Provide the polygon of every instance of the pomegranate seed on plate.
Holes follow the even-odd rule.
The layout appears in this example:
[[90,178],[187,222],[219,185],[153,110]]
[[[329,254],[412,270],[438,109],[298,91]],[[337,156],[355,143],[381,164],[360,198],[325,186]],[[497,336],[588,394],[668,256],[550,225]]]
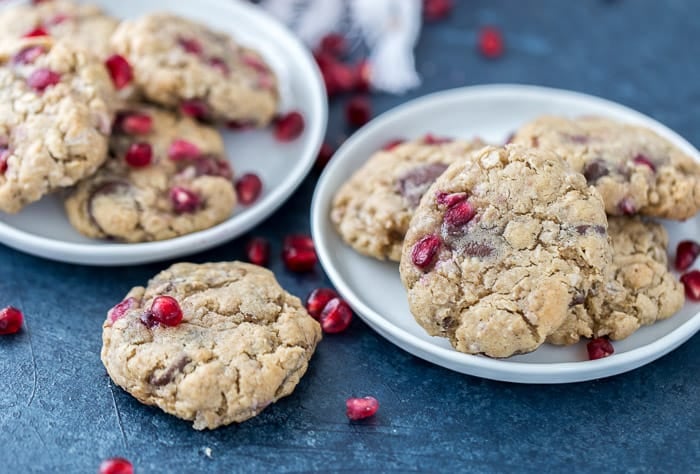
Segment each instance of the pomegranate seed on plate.
[[319,320],[322,312],[330,300],[339,297],[336,291],[330,288],[317,288],[312,291],[307,298],[306,304],[306,308],[308,312],[314,319]]
[[694,241],[686,240],[680,242],[677,247],[675,262],[675,267],[680,271],[685,271],[693,264],[700,253],[700,244]]
[[356,127],[362,126],[370,120],[371,116],[371,105],[369,100],[364,96],[356,96],[351,98],[346,105],[345,112],[348,123]]
[[371,396],[367,396],[362,398],[348,398],[346,401],[346,415],[351,420],[361,420],[375,415],[379,407],[379,403],[377,399]]
[[599,337],[590,341],[587,345],[587,349],[589,360],[595,360],[607,357],[614,353],[614,347],[607,338],[603,337]]
[[265,266],[269,263],[270,248],[270,244],[265,238],[255,237],[248,242],[246,246],[246,253],[249,262],[260,266]]
[[352,320],[353,314],[352,310],[349,305],[345,301],[338,297],[337,297],[330,300],[324,307],[321,313],[319,321],[320,321],[323,332],[333,334],[345,331],[349,326]]
[[479,31],[478,42],[478,48],[482,55],[488,58],[496,58],[502,55],[504,50],[504,43],[501,31],[492,26],[485,26]]
[[304,118],[298,111],[293,111],[276,118],[274,125],[274,133],[277,140],[283,142],[291,141],[299,137],[302,133],[304,129]]
[[198,146],[186,140],[180,139],[176,139],[171,144],[168,150],[168,155],[170,159],[175,161],[182,160],[195,159],[201,157],[201,151]]
[[683,284],[685,288],[685,293],[688,298],[692,301],[700,301],[700,271],[696,270],[691,271],[686,273],[680,277],[680,280]]
[[38,26],[30,31],[23,35],[24,38],[29,38],[36,37],[49,36],[48,32],[41,26]]
[[143,167],[149,165],[152,160],[152,148],[150,144],[145,142],[140,142],[131,144],[125,156],[125,160],[131,167]]
[[8,335],[17,333],[21,329],[23,322],[23,314],[19,309],[9,306],[0,310],[0,335]]
[[183,101],[180,105],[180,109],[183,114],[187,116],[199,119],[205,118],[208,114],[208,108],[207,104],[202,101],[198,99],[191,99]]
[[452,0],[423,0],[423,15],[426,20],[431,21],[435,21],[443,19],[449,15],[453,7]]
[[132,297],[129,297],[119,303],[112,308],[108,313],[108,319],[113,323],[122,318],[126,313],[130,309],[136,307],[137,303],[136,299]]
[[196,193],[183,187],[175,186],[170,191],[170,198],[176,213],[187,213],[194,212],[200,206],[200,198]]
[[130,64],[122,55],[114,54],[105,61],[105,65],[107,68],[112,79],[114,85],[117,90],[120,90],[127,86],[133,79],[133,72]]
[[282,256],[283,262],[288,269],[294,272],[306,272],[313,269],[317,261],[317,256],[312,239],[308,235],[290,235],[284,238]]
[[39,68],[30,75],[27,80],[28,85],[38,92],[42,92],[49,87],[58,84],[60,81],[61,77],[58,73],[46,68]]
[[261,180],[256,174],[250,173],[246,173],[239,178],[235,183],[235,187],[239,202],[243,205],[249,205],[255,202],[259,197],[261,193],[263,185]]
[[441,239],[436,235],[429,234],[420,239],[414,246],[412,252],[412,263],[419,268],[424,269],[432,264],[436,256],[441,244]]
[[116,457],[102,461],[99,468],[99,474],[133,474],[134,472],[132,464],[127,460],[123,458]]

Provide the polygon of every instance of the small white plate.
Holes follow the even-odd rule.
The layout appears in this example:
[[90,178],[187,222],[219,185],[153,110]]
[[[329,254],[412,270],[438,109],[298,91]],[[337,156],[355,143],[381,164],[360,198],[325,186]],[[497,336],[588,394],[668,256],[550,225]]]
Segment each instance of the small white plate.
[[166,241],[132,244],[112,243],[86,238],[72,228],[67,220],[59,195],[49,196],[13,215],[0,213],[0,242],[23,251],[54,260],[91,265],[120,265],[150,262],[195,253],[212,247],[241,235],[271,214],[291,195],[312,167],[323,139],[327,122],[327,104],[323,82],[313,59],[306,48],[283,26],[260,9],[248,3],[229,0],[205,0],[176,2],[169,0],[119,0],[91,0],[115,16],[122,18],[132,18],[154,11],[168,11],[202,22],[222,31],[227,31],[243,44],[249,45],[260,51],[278,76],[281,87],[282,111],[297,109],[304,115],[306,125],[303,135],[291,143],[277,143],[270,130],[239,132],[224,131],[226,150],[236,175],[254,171],[264,182],[263,194],[257,202],[248,208],[240,206],[228,220],[212,228]]
[[[463,88],[437,93],[412,101],[378,117],[350,138],[336,153],[320,179],[312,203],[312,232],[321,263],[334,285],[364,321],[388,340],[418,357],[459,372],[496,380],[525,383],[561,383],[582,381],[614,375],[636,368],[660,357],[682,344],[700,329],[700,305],[687,303],[679,313],[667,320],[641,329],[627,339],[614,342],[615,354],[605,359],[588,362],[584,343],[566,347],[544,345],[532,353],[501,360],[460,353],[452,349],[446,339],[429,336],[415,321],[409,312],[405,290],[400,281],[397,264],[377,261],[358,254],[345,245],[336,233],[328,217],[334,193],[349,176],[364,163],[369,156],[389,140],[401,137],[417,137],[429,132],[441,135],[468,138],[477,135],[489,142],[503,143],[510,133],[527,121],[543,114],[573,116],[592,114],[605,116],[625,122],[645,125],[667,138],[700,161],[700,153],[680,136],[652,119],[626,107],[599,98],[567,91],[522,85],[489,85]],[[698,238],[700,227],[700,219],[696,217],[683,223],[664,222],[671,236],[669,248],[673,252],[678,242],[684,238]]]

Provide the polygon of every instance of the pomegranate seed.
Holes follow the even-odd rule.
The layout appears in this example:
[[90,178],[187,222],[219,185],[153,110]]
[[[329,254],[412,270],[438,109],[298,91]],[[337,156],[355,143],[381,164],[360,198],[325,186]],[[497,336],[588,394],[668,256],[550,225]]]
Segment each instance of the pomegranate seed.
[[371,66],[368,60],[361,60],[355,67],[355,89],[360,92],[367,92],[370,90],[371,82]]
[[656,172],[656,167],[654,163],[648,158],[644,155],[640,154],[638,154],[633,160],[634,163],[638,165],[643,165],[648,167],[654,172]]
[[255,174],[251,173],[246,173],[239,178],[235,183],[235,187],[239,202],[243,205],[249,205],[255,202],[259,197],[261,193],[263,184],[259,177]]
[[288,269],[294,272],[306,272],[312,270],[317,261],[317,256],[312,239],[306,235],[290,235],[284,238],[283,247],[282,258],[285,265]]
[[180,37],[178,40],[178,44],[187,52],[196,55],[200,55],[203,50],[201,45],[199,41],[193,38],[186,38]]
[[269,72],[269,68],[267,66],[260,58],[253,54],[248,52],[249,53],[244,53],[241,57],[241,61],[246,65],[254,69],[258,72],[263,73]]
[[333,156],[334,152],[333,148],[328,143],[324,142],[321,147],[318,154],[315,164],[318,169],[323,169]]
[[476,213],[472,206],[465,200],[464,200],[449,207],[445,213],[444,218],[445,222],[450,226],[455,227],[459,227],[467,224],[474,217]]
[[478,48],[482,55],[488,58],[496,58],[502,55],[504,50],[504,42],[501,33],[497,28],[490,26],[485,26],[480,30],[478,38]]
[[423,15],[426,20],[431,21],[435,21],[443,19],[449,15],[453,7],[452,0],[423,0]]
[[233,177],[233,173],[230,164],[227,160],[218,158],[214,156],[204,156],[194,161],[194,167],[196,172],[196,176],[201,176],[205,175],[214,176],[219,176],[231,181]]
[[614,347],[607,338],[601,337],[591,340],[587,345],[587,349],[589,360],[595,360],[607,357],[614,353]]
[[339,297],[336,291],[330,288],[317,288],[312,291],[307,298],[306,304],[306,308],[308,312],[314,319],[319,320],[322,312],[330,300]]
[[436,202],[449,208],[454,206],[466,200],[467,198],[467,194],[463,192],[459,193],[449,193],[438,191],[436,194]]
[[171,144],[168,151],[168,155],[170,159],[175,161],[200,158],[202,152],[198,146],[188,141],[181,139],[176,139]]
[[4,174],[7,170],[8,166],[7,162],[11,153],[7,145],[2,145],[4,146],[0,146],[0,175],[4,175]]
[[176,213],[188,213],[196,211],[200,204],[200,197],[194,192],[182,187],[176,186],[170,189],[170,198]]
[[42,92],[49,87],[58,84],[60,81],[61,77],[58,73],[46,68],[41,68],[36,70],[28,77],[27,81],[28,85],[38,92]]
[[277,140],[283,142],[291,141],[299,137],[302,133],[304,129],[304,118],[298,111],[293,111],[277,118],[274,125],[275,129],[274,133]]
[[114,54],[105,61],[105,65],[108,70],[114,85],[117,90],[120,90],[127,86],[133,79],[133,71],[131,65],[122,55]]
[[230,74],[230,70],[228,66],[225,61],[221,58],[217,57],[213,57],[209,59],[208,64],[213,68],[217,70],[226,77]]
[[131,167],[143,167],[149,165],[152,160],[152,148],[150,144],[145,142],[140,142],[138,143],[132,143],[126,153],[125,160]]
[[379,403],[377,399],[371,396],[367,396],[363,398],[348,398],[346,401],[346,415],[351,420],[361,420],[375,415],[379,407]]
[[119,129],[128,134],[137,135],[144,135],[151,132],[153,123],[152,119],[149,115],[142,113],[135,112],[133,113],[126,113],[117,118],[117,124]]
[[17,333],[20,330],[23,323],[23,315],[21,311],[16,308],[10,306],[0,310],[0,335],[8,335]]
[[319,46],[320,51],[334,56],[339,57],[347,53],[348,47],[347,42],[342,34],[335,33],[331,33],[324,36],[321,40]]
[[355,96],[348,101],[345,109],[346,119],[352,126],[360,127],[369,121],[371,117],[371,105],[368,99],[363,96]]
[[116,457],[102,461],[99,468],[99,474],[133,474],[134,472],[132,464],[127,460],[123,458]]
[[412,263],[419,268],[424,269],[432,264],[436,256],[441,244],[441,239],[436,235],[429,234],[420,239],[414,246],[412,252]]
[[691,270],[693,271],[688,272],[681,276],[680,280],[683,284],[685,288],[685,293],[688,298],[693,301],[700,301],[700,271],[696,270]]
[[48,32],[41,26],[38,26],[30,31],[23,35],[24,38],[29,38],[36,37],[49,36]]
[[184,115],[198,119],[204,119],[208,114],[208,107],[206,103],[198,99],[191,99],[183,101],[180,105],[180,109],[183,114]]
[[108,319],[113,323],[120,319],[125,315],[127,311],[135,307],[136,307],[137,303],[136,299],[132,297],[129,297],[119,303],[112,308],[108,313]]
[[395,139],[386,143],[382,148],[382,150],[387,151],[389,151],[404,143],[406,141],[403,139]]
[[255,126],[252,122],[237,121],[233,120],[235,121],[230,121],[226,123],[226,127],[232,130],[242,131],[247,130],[249,130],[255,128]]
[[158,296],[153,300],[150,311],[145,316],[147,325],[151,326],[155,323],[159,323],[168,326],[176,326],[180,324],[183,318],[183,313],[176,299],[170,296]]
[[423,143],[427,145],[436,145],[449,143],[453,141],[453,139],[449,137],[441,137],[428,133],[423,138]]
[[265,266],[269,263],[270,248],[270,244],[265,238],[255,237],[248,242],[246,246],[246,252],[248,261],[256,265]]
[[348,304],[340,298],[336,297],[331,299],[324,307],[319,318],[323,332],[333,334],[345,331],[351,323],[353,314],[352,310]]
[[677,247],[675,266],[679,271],[685,271],[692,265],[700,253],[700,244],[693,241],[687,240],[679,243]]
[[358,82],[357,72],[352,67],[339,62],[335,62],[329,66],[328,70],[329,80],[333,83],[332,87],[338,92],[347,92],[355,89]]
[[13,57],[12,62],[16,64],[30,64],[34,62],[38,57],[45,53],[45,49],[41,46],[34,45],[26,47],[21,50]]
[[618,207],[624,216],[625,215],[630,216],[636,214],[637,210],[633,202],[630,198],[624,198],[618,203]]

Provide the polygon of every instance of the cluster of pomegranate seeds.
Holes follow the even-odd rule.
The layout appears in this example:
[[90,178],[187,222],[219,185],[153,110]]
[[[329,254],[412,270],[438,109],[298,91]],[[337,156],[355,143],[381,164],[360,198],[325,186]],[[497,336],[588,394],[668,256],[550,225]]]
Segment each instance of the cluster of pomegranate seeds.
[[153,301],[150,310],[142,316],[142,320],[147,326],[151,327],[158,323],[163,325],[172,327],[180,324],[183,318],[183,313],[176,299],[170,296],[157,296]]
[[130,64],[122,55],[114,54],[105,61],[105,65],[108,70],[114,85],[117,90],[121,90],[133,81],[133,71]]
[[282,256],[283,263],[285,264],[286,268],[294,272],[307,272],[312,270],[317,262],[317,257],[314,245],[310,236],[300,234],[286,236],[283,243]]
[[293,141],[301,135],[304,129],[304,125],[305,125],[303,116],[298,111],[292,111],[288,113],[277,117],[274,122],[274,133],[275,137],[278,141],[285,142]]
[[308,312],[314,319],[319,320],[323,310],[330,300],[339,297],[336,291],[330,288],[317,288],[312,291],[307,298],[306,304],[306,308]]
[[198,146],[186,140],[180,139],[175,139],[170,145],[168,151],[168,155],[170,159],[175,161],[184,160],[190,160],[195,159],[201,156],[201,151]]
[[200,198],[196,193],[183,187],[175,186],[170,191],[170,198],[176,213],[190,213],[196,211],[200,205]]
[[335,151],[329,143],[324,142],[321,147],[318,154],[316,159],[315,166],[319,169],[323,169],[331,159]]
[[115,457],[116,458],[105,459],[100,465],[98,473],[101,474],[133,474],[134,470],[132,464],[127,460],[123,458]]
[[369,100],[366,96],[353,96],[348,102],[345,109],[346,119],[351,126],[360,127],[369,121],[372,115],[371,104]]
[[452,227],[461,227],[471,221],[476,214],[475,210],[467,200],[467,196],[466,193],[455,193],[449,194],[441,192],[438,192],[436,199],[437,202],[447,207],[444,216],[445,223]]
[[352,310],[346,301],[340,298],[333,298],[326,304],[321,313],[320,318],[320,322],[323,332],[333,334],[343,332],[348,328],[352,320],[353,314]]
[[259,197],[261,193],[263,185],[261,179],[256,174],[250,173],[246,173],[236,180],[235,184],[235,188],[239,202],[243,205],[249,205],[255,202]]
[[420,269],[424,269],[428,267],[433,263],[441,244],[440,236],[429,234],[420,239],[414,246],[411,255],[413,264]]
[[21,311],[16,308],[10,306],[0,310],[0,335],[8,335],[18,333],[23,323],[23,315]]
[[45,49],[41,46],[36,45],[30,46],[24,48],[17,53],[15,55],[12,59],[13,64],[30,64],[34,62],[38,57],[45,53]]
[[207,117],[209,110],[207,104],[202,101],[198,99],[191,99],[181,102],[180,109],[183,115],[184,115],[198,119],[203,119]]
[[35,28],[23,35],[24,38],[31,38],[36,37],[49,36],[49,34],[42,26],[38,26]]
[[129,297],[119,303],[112,308],[108,313],[108,319],[113,323],[122,318],[126,313],[130,309],[134,308],[137,304],[136,298]]
[[364,419],[375,415],[379,407],[379,403],[377,399],[371,396],[367,396],[362,398],[348,398],[346,401],[346,414],[349,419],[355,421]]
[[270,244],[266,239],[259,237],[253,237],[246,245],[246,254],[249,262],[261,266],[265,266],[269,263],[270,249]]
[[485,26],[479,31],[478,38],[478,47],[479,51],[484,57],[493,59],[501,56],[504,51],[504,41],[500,30],[492,26]]
[[686,296],[692,301],[700,301],[700,271],[696,270],[691,271],[686,273],[680,277],[680,282],[684,285],[685,291]]
[[677,247],[675,262],[675,267],[680,271],[685,271],[693,264],[700,253],[700,244],[694,241],[686,240],[680,242]]
[[116,127],[123,132],[132,135],[144,135],[150,133],[152,130],[153,122],[151,117],[147,114],[136,112],[126,112],[119,114],[116,123]]
[[638,165],[643,165],[648,167],[652,170],[650,171],[656,172],[656,167],[655,165],[649,158],[642,154],[638,154],[633,160],[634,163]]
[[614,353],[614,347],[608,339],[604,337],[600,337],[592,340],[587,344],[587,349],[589,360],[595,360],[607,357]]
[[151,145],[146,142],[138,142],[130,145],[130,146],[125,155],[125,160],[131,167],[142,167],[147,166],[151,163],[153,154]]
[[431,21],[437,21],[446,18],[451,12],[453,7],[452,0],[423,0],[423,15],[426,20]]
[[49,87],[58,84],[61,79],[61,75],[47,68],[39,68],[32,73],[27,79],[27,82],[29,86],[38,92],[42,92]]

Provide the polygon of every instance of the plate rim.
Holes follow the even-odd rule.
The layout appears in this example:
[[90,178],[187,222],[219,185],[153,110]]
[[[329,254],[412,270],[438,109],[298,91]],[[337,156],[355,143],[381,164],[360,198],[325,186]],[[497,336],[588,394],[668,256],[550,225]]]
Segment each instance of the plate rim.
[[[225,0],[199,0],[229,10],[232,18],[242,14],[258,29],[273,42],[280,45],[294,60],[295,68],[310,91],[310,99],[306,104],[313,120],[306,120],[304,134],[308,136],[306,144],[296,156],[300,165],[284,180],[283,184],[274,188],[252,207],[210,228],[170,239],[160,241],[136,243],[108,243],[92,244],[61,241],[22,230],[0,220],[0,243],[29,254],[56,261],[94,266],[118,266],[149,263],[200,252],[237,238],[267,218],[284,204],[298,188],[312,169],[326,132],[328,116],[328,103],[322,76],[309,50],[302,43],[285,25],[258,6],[244,2]],[[9,2],[4,7],[22,2]]]
[[590,361],[543,363],[539,362],[529,363],[483,357],[459,352],[451,348],[440,347],[423,340],[394,324],[363,302],[343,279],[333,264],[322,226],[327,222],[330,202],[326,196],[331,196],[329,180],[346,156],[351,157],[352,149],[363,140],[364,135],[389,123],[435,102],[454,100],[458,97],[481,94],[546,96],[592,102],[630,114],[646,121],[651,120],[669,137],[693,151],[696,156],[700,153],[689,142],[672,130],[654,119],[624,105],[599,97],[570,90],[523,84],[490,84],[462,87],[431,93],[409,101],[380,115],[356,132],[337,150],[334,158],[322,173],[315,189],[311,206],[311,230],[321,264],[332,283],[360,317],[384,338],[415,356],[457,372],[498,381],[518,383],[550,384],[580,382],[612,376],[632,370],[662,357],[682,344],[700,330],[700,312],[655,341],[608,358]]

